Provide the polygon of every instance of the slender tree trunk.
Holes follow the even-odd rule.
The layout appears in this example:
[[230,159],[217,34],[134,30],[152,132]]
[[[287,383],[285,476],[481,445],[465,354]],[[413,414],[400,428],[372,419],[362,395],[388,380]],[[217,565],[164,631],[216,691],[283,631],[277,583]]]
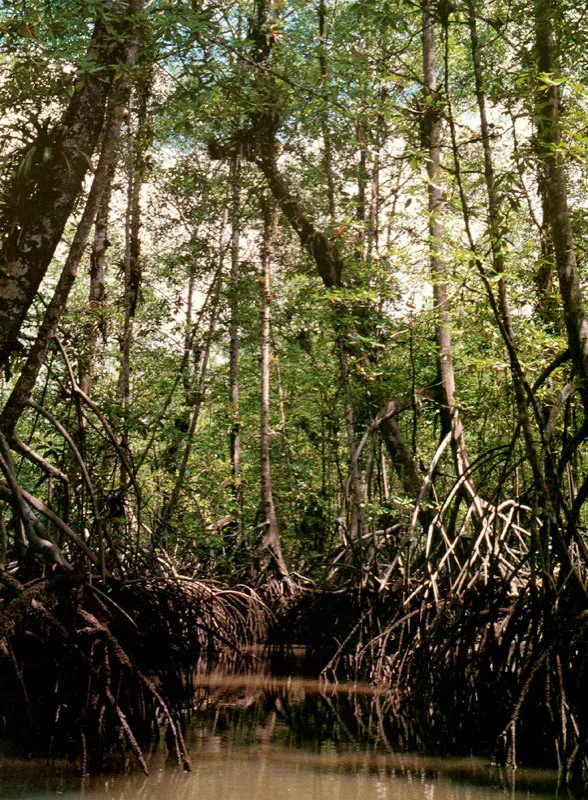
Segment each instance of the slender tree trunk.
[[265,197],[262,208],[264,223],[261,261],[262,265],[261,285],[261,388],[260,443],[261,475],[261,497],[266,528],[262,543],[262,547],[270,552],[277,573],[281,579],[288,579],[288,571],[282,551],[276,511],[273,496],[270,451],[270,393],[271,351],[271,273],[274,244],[277,233],[278,215],[277,207],[273,198]]
[[423,61],[425,109],[422,127],[423,143],[428,152],[427,163],[429,223],[429,252],[434,301],[437,317],[436,334],[442,401],[441,410],[445,431],[451,431],[453,451],[457,475],[462,476],[468,469],[468,460],[464,432],[456,400],[456,388],[452,349],[450,311],[445,263],[442,256],[443,240],[443,193],[440,185],[441,177],[441,155],[442,121],[437,79],[434,9],[431,0],[423,0]]
[[[338,350],[342,385],[345,401],[345,415],[350,467],[349,475],[350,495],[346,504],[348,531],[351,541],[358,541],[362,527],[364,494],[358,461],[355,457],[355,450],[357,446],[355,411],[351,399],[349,365],[344,343],[344,333],[342,333]],[[336,218],[335,184],[333,172],[332,144],[326,109],[323,109],[320,117],[324,151],[323,161],[326,175],[328,208],[331,225],[335,226]],[[327,61],[325,21],[326,15],[325,0],[319,0],[318,16],[319,28],[318,56],[320,72],[320,87],[323,94],[328,88],[328,65]]]
[[[329,214],[332,224],[335,224],[336,214],[335,185],[333,171],[332,144],[328,121],[328,114],[325,106],[323,105],[320,116],[320,120],[324,151],[324,164],[327,183],[327,195]],[[319,28],[318,55],[320,74],[320,81],[319,88],[325,94],[328,90],[328,68],[326,48],[326,42],[325,19],[326,15],[325,0],[319,0],[318,17]]]
[[[552,493],[559,487],[556,482],[580,443],[586,438],[585,429],[588,412],[588,325],[581,288],[576,246],[570,213],[564,155],[560,146],[562,137],[561,114],[561,92],[556,77],[559,71],[553,21],[556,11],[550,0],[535,0],[536,57],[539,76],[545,74],[552,79],[547,86],[538,86],[537,93],[536,113],[539,149],[543,179],[545,221],[549,227],[555,258],[568,342],[584,413],[584,423],[575,448],[571,448],[562,456],[557,475],[552,478]],[[567,521],[567,545],[573,537],[580,553],[585,557],[586,550],[583,533],[577,530],[577,522],[588,495],[588,476],[578,490],[571,492],[573,503]],[[578,578],[578,582],[585,603],[586,591],[584,583]],[[567,569],[565,555],[562,562]]]
[[[382,149],[386,140],[386,125],[384,117],[380,109],[377,115],[373,131],[373,151],[371,177],[371,196],[368,219],[367,244],[365,256],[367,263],[371,264],[374,258],[374,253],[378,257],[380,250],[380,238],[381,232],[380,215],[382,199],[381,193]],[[380,103],[388,96],[384,90],[380,90]],[[390,221],[394,214],[394,204],[390,216]],[[392,191],[397,195],[398,189]]]
[[235,152],[231,165],[231,265],[229,299],[230,312],[229,333],[230,338],[229,349],[229,367],[231,422],[230,444],[232,471],[232,488],[235,505],[234,518],[234,530],[237,543],[241,543],[243,538],[243,491],[242,482],[239,372],[239,337],[240,333],[239,296],[240,270],[240,226],[241,198],[240,185],[241,165],[240,152]]
[[379,456],[380,460],[380,469],[382,489],[382,497],[383,501],[387,503],[389,500],[390,493],[389,488],[386,459],[384,451],[380,444]]
[[[547,85],[540,83],[537,89],[536,118],[543,179],[545,220],[551,233],[568,340],[573,362],[580,381],[580,391],[585,411],[588,412],[588,327],[580,283],[576,248],[569,205],[564,156],[561,151],[561,91],[555,79]],[[538,73],[556,77],[559,70],[557,61],[553,19],[555,12],[550,0],[535,0],[536,52]]]
[[[550,226],[550,209],[548,199],[550,194],[546,177],[539,164],[539,178],[538,182],[542,208],[542,221],[540,227],[541,244],[540,242],[541,260],[534,277],[537,294],[537,314],[549,331],[557,331],[560,327],[559,301],[558,301],[554,275],[555,255]],[[538,157],[542,157],[540,149]]]
[[125,233],[123,299],[123,327],[120,337],[120,367],[117,388],[117,400],[121,408],[123,441],[128,447],[128,413],[130,402],[130,355],[132,343],[132,322],[130,276],[131,272],[131,230],[133,211],[133,199],[136,182],[135,158],[136,142],[136,136],[133,127],[132,96],[129,105],[127,140],[127,199],[125,215]]
[[498,294],[497,301],[498,321],[509,355],[518,416],[522,427],[530,463],[538,486],[545,491],[545,483],[540,459],[538,455],[531,420],[528,409],[524,377],[518,358],[505,274],[506,267],[503,244],[503,229],[499,199],[497,193],[491,141],[486,106],[486,98],[483,86],[483,73],[476,18],[475,0],[468,0],[471,46],[475,80],[475,89],[480,117],[484,163],[484,171],[488,202],[488,227],[492,257],[493,271],[497,279]]
[[[365,128],[361,120],[357,120],[355,125],[357,142],[359,147],[359,160],[357,172],[357,195],[356,218],[358,222],[365,222],[366,218],[366,195],[368,179],[367,163],[368,157],[368,151]],[[365,238],[364,232],[362,230],[362,237]]]
[[143,80],[137,90],[137,119],[136,130],[133,130],[132,114],[129,112],[128,159],[128,185],[125,227],[124,284],[124,320],[120,346],[121,352],[121,365],[117,390],[118,400],[122,408],[123,420],[122,434],[124,443],[128,446],[128,435],[129,413],[131,398],[131,354],[133,339],[133,322],[138,304],[142,270],[140,233],[141,225],[141,193],[146,173],[146,153],[150,137],[148,111],[148,104],[151,87],[151,74]]
[[347,532],[350,544],[361,547],[361,537],[364,527],[364,518],[365,492],[357,452],[358,443],[356,432],[355,411],[352,403],[349,370],[349,361],[342,333],[337,346],[341,376],[340,380],[344,397],[346,435],[349,455],[348,490],[345,495],[347,515]]
[[185,481],[197,427],[205,395],[207,372],[212,341],[216,325],[218,304],[220,293],[220,282],[210,312],[210,320],[204,343],[197,389],[194,394],[193,407],[185,445],[170,497],[163,509],[160,516],[160,520],[154,542],[155,545],[160,542],[165,533],[166,528],[172,520],[178,509],[179,502],[182,492],[185,488]]
[[106,254],[109,245],[108,238],[108,226],[112,179],[114,175],[115,162],[113,161],[107,185],[102,199],[95,224],[95,232],[90,262],[90,284],[88,298],[88,313],[89,319],[86,323],[83,350],[79,360],[80,388],[90,397],[92,392],[92,376],[97,345],[100,332],[103,327],[102,315],[104,310]]
[[200,365],[196,388],[189,392],[192,405],[192,412],[185,445],[180,463],[169,499],[162,508],[154,544],[158,543],[165,534],[166,529],[178,509],[179,502],[184,486],[195,435],[205,395],[207,374],[213,337],[218,319],[218,309],[221,293],[223,268],[224,268],[226,244],[225,237],[228,220],[228,214],[226,208],[221,221],[218,247],[219,245],[218,267],[216,277],[211,288],[215,293],[211,295],[210,306],[207,310],[209,315],[209,324],[201,348]]
[[[189,263],[188,269],[187,305],[185,326],[184,343],[184,352],[182,362],[186,366],[182,371],[182,377],[185,397],[188,404],[189,402],[193,386],[193,373],[198,365],[198,351],[195,350],[193,336],[193,314],[195,279],[195,272],[194,263]],[[190,364],[192,359],[194,360],[194,365]]]
[[290,504],[295,493],[294,474],[292,464],[292,458],[287,424],[286,409],[282,376],[280,361],[276,355],[275,359],[277,383],[281,430],[283,440],[284,456],[290,494]]

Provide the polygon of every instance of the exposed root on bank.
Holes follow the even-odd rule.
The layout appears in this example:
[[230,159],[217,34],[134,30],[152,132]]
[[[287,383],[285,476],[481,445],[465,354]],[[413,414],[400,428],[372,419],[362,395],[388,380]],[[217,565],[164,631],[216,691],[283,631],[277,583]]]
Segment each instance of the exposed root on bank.
[[[309,646],[310,658],[322,667],[322,675],[329,680],[369,680],[377,689],[369,709],[360,711],[365,736],[391,746],[442,754],[493,754],[496,760],[514,767],[519,763],[549,765],[558,768],[568,786],[582,787],[588,774],[588,694],[588,613],[577,582],[587,583],[586,562],[573,537],[566,538],[566,559],[555,549],[553,523],[537,515],[532,503],[515,497],[490,502],[464,489],[460,478],[441,501],[434,496],[424,526],[415,512],[404,534],[396,532],[393,552],[386,536],[371,539],[372,553],[361,552],[369,568],[356,570],[357,579],[342,578],[339,590],[333,582],[329,588],[298,597],[282,618],[275,632],[276,640],[286,640],[290,630]],[[329,638],[310,628],[313,620],[321,632],[329,631]],[[343,567],[346,555],[342,553],[338,561]]]
[[162,575],[134,581],[94,584],[77,577],[65,576],[33,581],[24,585],[5,573],[0,574],[4,602],[0,622],[0,666],[6,730],[17,730],[20,748],[30,754],[78,759],[83,774],[105,768],[117,752],[122,766],[130,753],[146,774],[149,768],[145,747],[158,740],[164,727],[166,745],[181,767],[191,768],[182,732],[183,721],[192,708],[193,674],[200,662],[216,660],[227,665],[241,658],[243,644],[254,641],[264,616],[263,606],[252,592],[230,591],[215,583]]

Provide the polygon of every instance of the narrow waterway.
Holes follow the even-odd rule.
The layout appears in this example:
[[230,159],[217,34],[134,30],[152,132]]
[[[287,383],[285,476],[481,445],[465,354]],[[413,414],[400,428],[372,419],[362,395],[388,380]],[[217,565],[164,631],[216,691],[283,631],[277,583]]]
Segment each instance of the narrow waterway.
[[[135,768],[127,755],[127,772],[80,778],[74,765],[59,763],[51,765],[39,760],[25,761],[6,756],[0,759],[0,800],[47,800],[58,797],[68,800],[223,800],[386,800],[483,800],[555,797],[557,789],[556,776],[548,771],[518,770],[514,773],[490,765],[487,760],[471,758],[440,759],[396,752],[377,732],[382,726],[374,709],[382,708],[379,698],[364,687],[334,686],[303,680],[270,680],[262,676],[244,679],[236,677],[204,679],[198,693],[198,710],[185,733],[193,769],[188,773],[180,770],[163,745],[147,757],[151,774],[146,777]],[[126,761],[123,752],[115,756],[112,766],[120,770]]]

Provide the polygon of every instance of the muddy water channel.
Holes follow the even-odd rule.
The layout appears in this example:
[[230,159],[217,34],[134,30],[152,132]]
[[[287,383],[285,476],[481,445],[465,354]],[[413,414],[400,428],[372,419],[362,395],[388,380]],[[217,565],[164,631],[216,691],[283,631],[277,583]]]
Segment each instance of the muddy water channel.
[[134,768],[127,754],[115,754],[110,774],[81,778],[73,765],[20,760],[8,755],[0,757],[0,800],[47,800],[51,798],[95,800],[253,800],[420,800],[491,800],[495,798],[554,797],[558,794],[556,775],[546,771],[518,769],[516,773],[490,765],[487,759],[425,757],[401,752],[392,747],[383,724],[382,699],[366,687],[324,684],[298,679],[269,679],[261,677],[203,677],[197,693],[197,710],[185,731],[193,771],[182,772],[167,751],[163,741],[148,757],[150,773],[147,777]]

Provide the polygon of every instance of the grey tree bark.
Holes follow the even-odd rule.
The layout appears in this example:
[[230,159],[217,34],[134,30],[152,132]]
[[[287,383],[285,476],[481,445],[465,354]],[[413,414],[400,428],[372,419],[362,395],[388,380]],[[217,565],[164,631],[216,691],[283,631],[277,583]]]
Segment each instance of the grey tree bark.
[[[49,345],[55,334],[77,274],[99,208],[111,180],[126,102],[129,96],[130,84],[128,78],[123,78],[118,82],[111,104],[111,109],[97,168],[81,219],[79,223],[63,269],[35,340],[13,390],[0,416],[0,428],[11,437],[18,420],[31,396],[39,373],[45,361]],[[126,62],[129,67],[134,64],[136,57],[136,39],[129,39]]]
[[240,395],[239,378],[239,345],[240,331],[239,308],[240,260],[240,224],[241,202],[240,177],[241,173],[241,153],[237,150],[232,158],[230,171],[231,191],[231,243],[231,264],[229,298],[230,315],[229,330],[229,368],[231,425],[230,442],[232,473],[232,486],[235,505],[234,520],[235,538],[239,544],[243,537],[243,496],[241,458]]
[[425,107],[422,128],[423,143],[427,150],[428,199],[429,215],[429,255],[435,308],[437,313],[436,335],[439,372],[441,380],[441,411],[445,429],[451,431],[451,440],[457,475],[463,476],[469,467],[464,431],[456,400],[456,387],[452,348],[450,309],[446,270],[442,252],[443,246],[443,192],[440,185],[441,175],[441,156],[442,120],[437,80],[434,4],[429,0],[423,0],[423,62]]
[[[553,247],[569,347],[578,377],[585,412],[588,412],[588,325],[580,283],[577,254],[569,205],[565,159],[560,147],[562,138],[561,111],[561,91],[556,79],[546,84],[540,83],[537,88],[536,113],[539,152],[543,175],[545,220],[550,230]],[[557,48],[553,24],[555,10],[549,0],[535,0],[536,54],[538,74],[558,75]]]
[[136,129],[133,128],[132,116],[129,112],[128,155],[128,176],[127,205],[125,225],[124,284],[123,304],[124,308],[124,322],[120,340],[121,364],[117,389],[117,394],[123,416],[122,436],[128,446],[128,417],[131,398],[131,352],[133,340],[133,323],[138,303],[142,268],[140,232],[141,228],[141,193],[146,175],[146,154],[150,137],[148,107],[151,85],[151,72],[147,72],[136,88],[137,112]]
[[12,351],[18,347],[17,338],[23,322],[49,265],[80,192],[103,126],[107,99],[116,74],[113,65],[126,62],[135,18],[141,6],[140,0],[129,0],[122,10],[109,12],[97,20],[85,60],[101,68],[98,72],[80,71],[75,78],[71,100],[60,122],[50,133],[49,142],[34,144],[28,154],[34,156],[34,167],[27,172],[25,167],[15,177],[13,185],[9,190],[9,214],[1,221],[4,237],[0,247],[0,366],[6,364]]
[[280,578],[289,582],[288,571],[282,550],[276,510],[273,495],[270,450],[270,393],[272,349],[271,344],[271,280],[272,260],[278,224],[278,211],[274,199],[266,197],[263,201],[262,211],[264,222],[261,258],[262,271],[260,280],[261,296],[261,370],[260,379],[261,399],[260,432],[261,493],[265,530],[262,542],[262,548],[270,553],[277,573]]

